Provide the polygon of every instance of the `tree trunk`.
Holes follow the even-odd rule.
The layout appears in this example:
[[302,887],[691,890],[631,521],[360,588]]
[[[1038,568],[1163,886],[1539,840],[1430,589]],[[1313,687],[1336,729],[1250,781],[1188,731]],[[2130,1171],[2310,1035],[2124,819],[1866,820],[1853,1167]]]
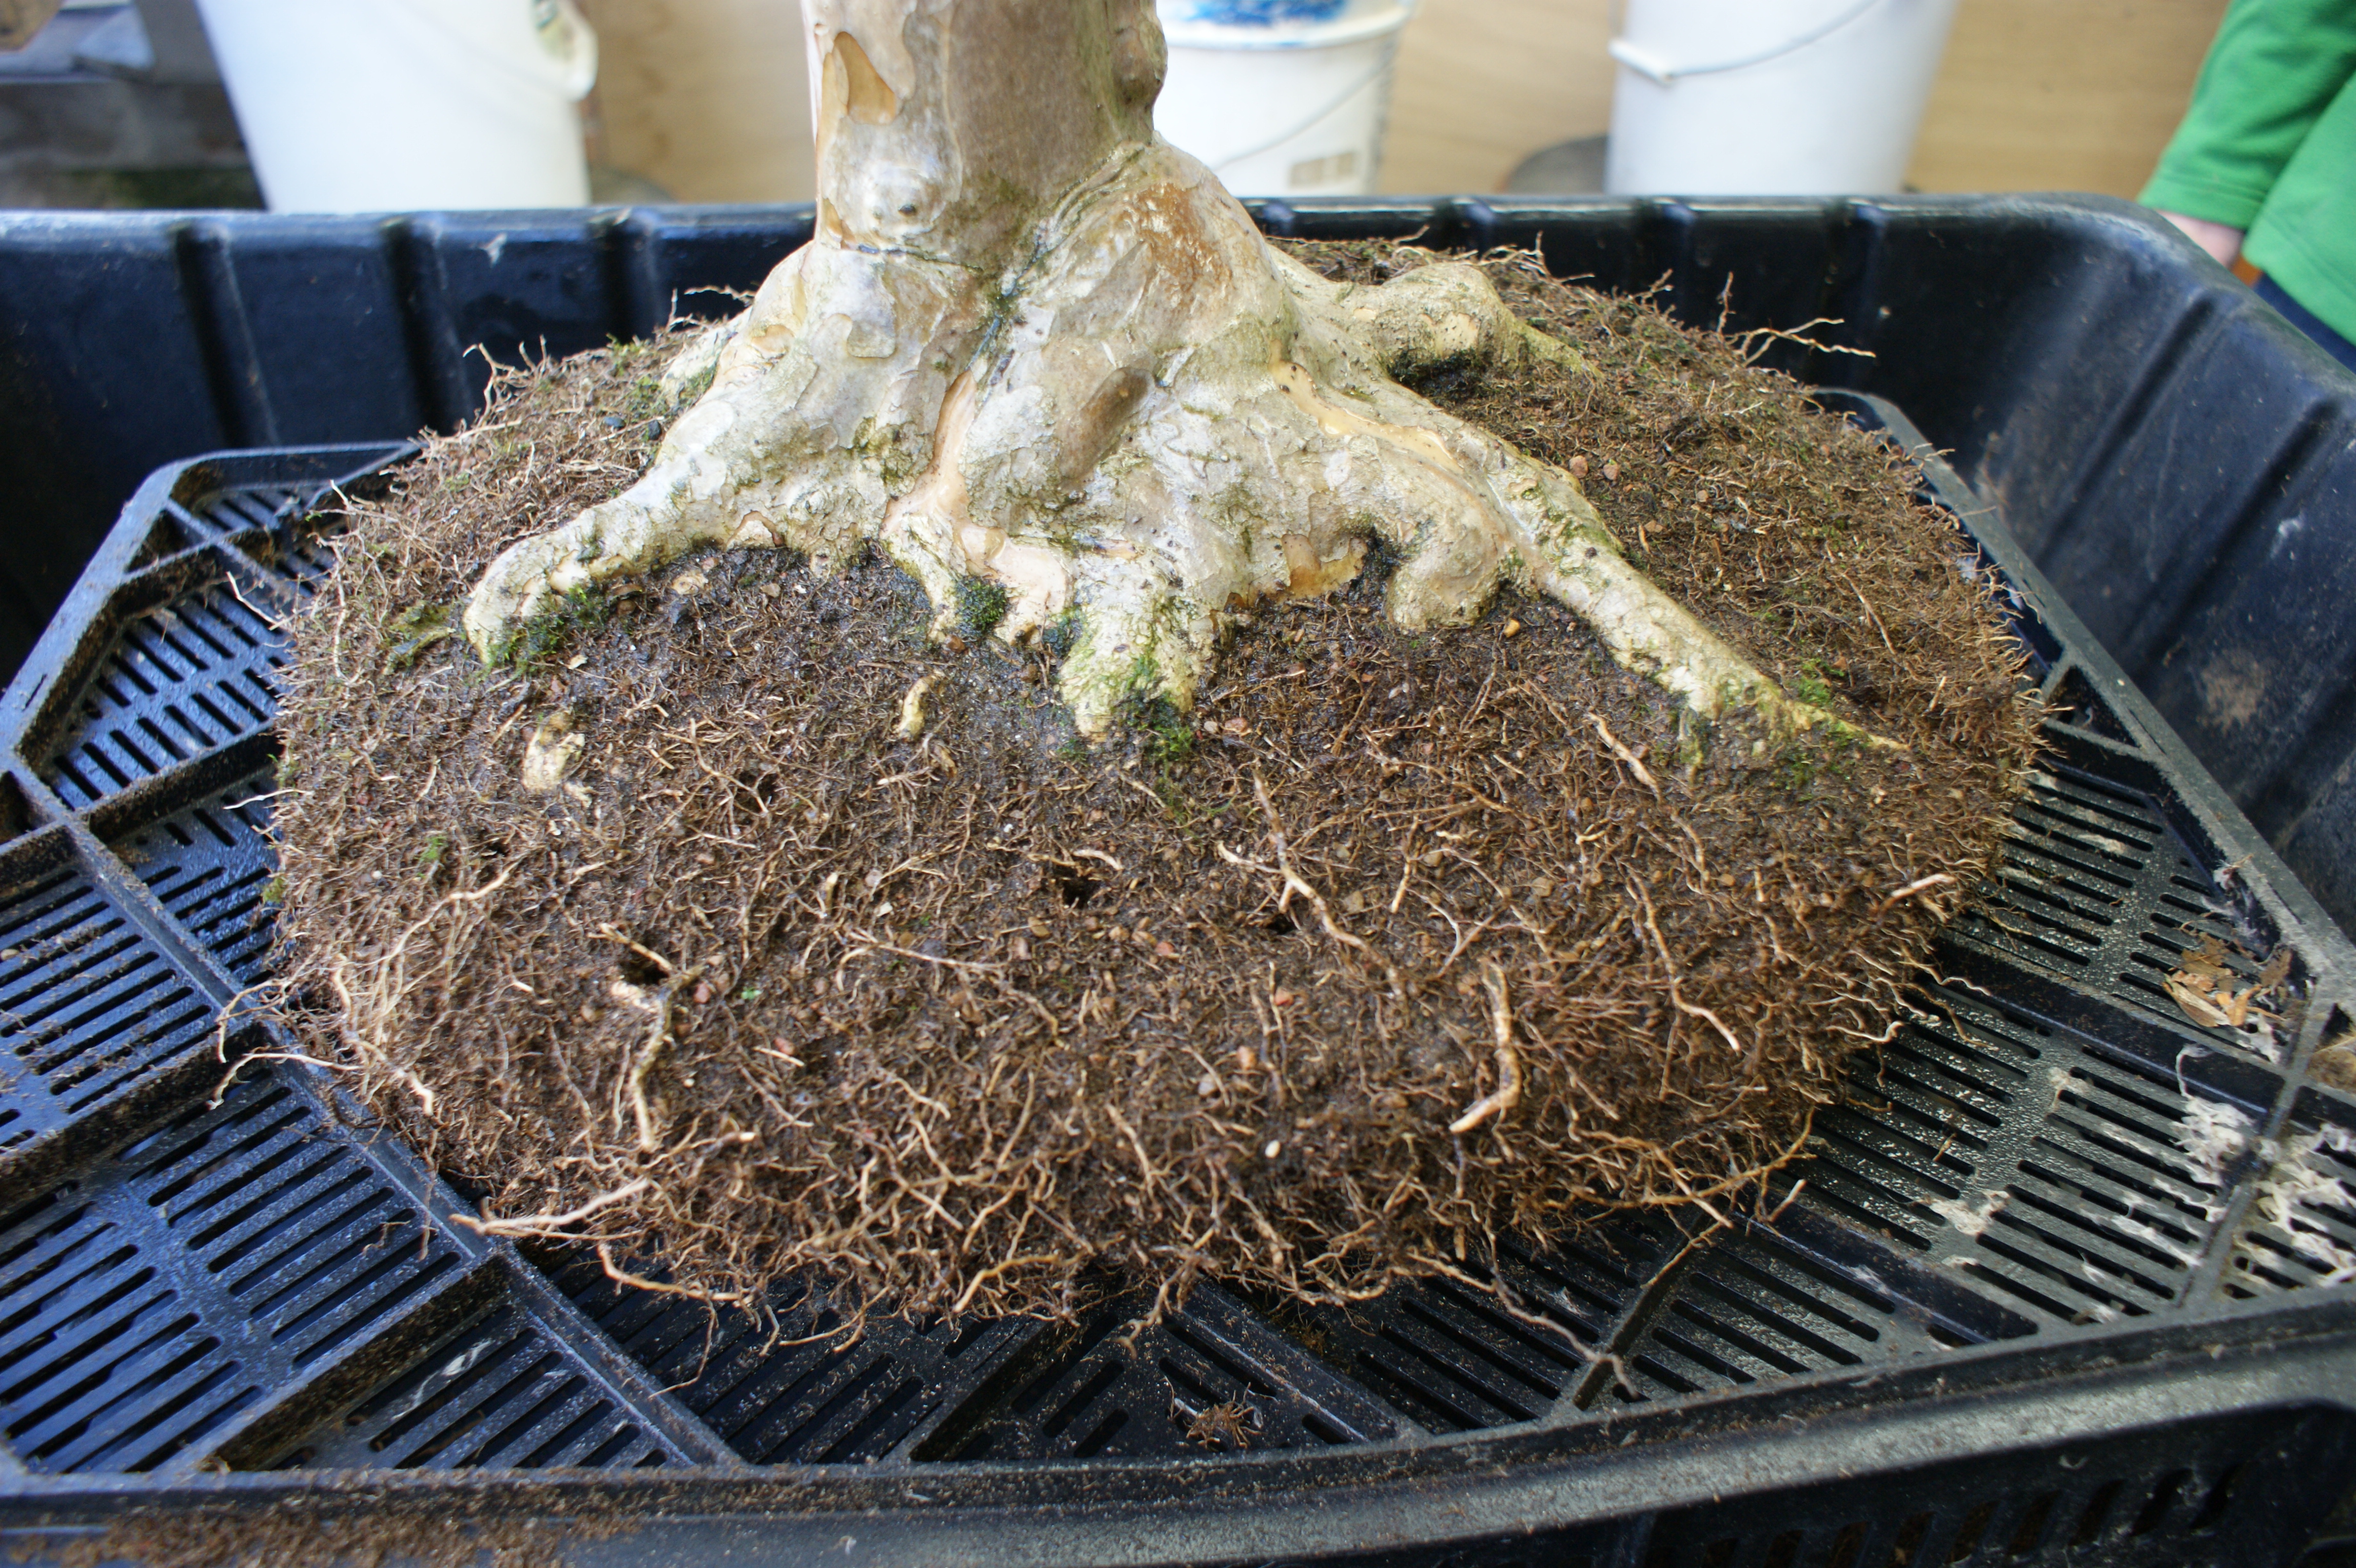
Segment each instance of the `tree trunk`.
[[1375,289],[1331,284],[1268,247],[1246,212],[1201,164],[1155,137],[1150,118],[1165,57],[1151,0],[804,0],[816,89],[817,237],[775,269],[744,316],[701,338],[669,373],[682,393],[711,379],[631,490],[503,553],[474,593],[465,621],[477,650],[495,659],[552,598],[713,545],[791,545],[822,568],[872,540],[925,586],[946,637],[973,579],[1005,590],[996,636],[1018,641],[1061,625],[1070,635],[1058,685],[1084,734],[1102,734],[1124,703],[1162,698],[1186,708],[1228,619],[1265,601],[1327,591],[1355,577],[1377,536],[1398,555],[1387,612],[1404,628],[1462,623],[1479,614],[1501,582],[1552,595],[1588,621],[1623,665],[1654,678],[1703,719],[1751,706],[1778,732],[1820,723],[1632,566],[1571,478],[1433,408],[1396,379],[1442,364],[1505,369],[1531,353],[1577,367],[1576,354],[1516,320],[1473,266],[1440,263]]

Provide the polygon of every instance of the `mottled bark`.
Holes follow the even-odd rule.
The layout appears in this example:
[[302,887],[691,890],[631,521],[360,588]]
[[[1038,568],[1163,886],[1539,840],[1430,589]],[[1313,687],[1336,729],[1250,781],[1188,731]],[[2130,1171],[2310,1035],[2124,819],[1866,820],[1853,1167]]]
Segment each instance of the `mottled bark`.
[[1155,138],[1150,119],[1164,55],[1151,0],[804,0],[817,92],[818,234],[773,273],[744,316],[703,338],[670,371],[676,388],[711,379],[631,490],[503,553],[475,591],[465,622],[477,649],[494,658],[553,596],[656,567],[698,547],[792,545],[822,567],[872,541],[925,585],[947,635],[969,578],[1002,585],[1009,607],[995,634],[1017,641],[1062,624],[1071,634],[1059,687],[1084,732],[1100,734],[1124,702],[1160,697],[1188,706],[1226,618],[1272,598],[1324,592],[1355,576],[1375,538],[1397,552],[1387,608],[1404,628],[1468,621],[1504,582],[1553,596],[1589,621],[1623,665],[1653,678],[1705,718],[1750,705],[1782,730],[1818,722],[1632,565],[1571,478],[1433,408],[1398,380],[1442,362],[1505,365],[1532,353],[1577,367],[1572,350],[1520,324],[1474,267],[1439,263],[1375,289],[1333,285],[1268,247],[1243,209],[1198,162]]

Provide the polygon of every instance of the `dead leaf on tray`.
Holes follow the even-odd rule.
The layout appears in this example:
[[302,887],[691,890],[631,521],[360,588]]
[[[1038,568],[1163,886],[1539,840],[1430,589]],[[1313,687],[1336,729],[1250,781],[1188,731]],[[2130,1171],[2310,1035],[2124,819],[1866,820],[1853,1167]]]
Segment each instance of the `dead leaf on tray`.
[[2270,1032],[2279,1015],[2257,1005],[2257,999],[2275,989],[2287,976],[2291,955],[2286,948],[2278,949],[2247,986],[2235,987],[2244,974],[2231,965],[2232,954],[2222,940],[2213,936],[2203,936],[2198,947],[2182,954],[2179,967],[2165,978],[2166,990],[2189,1018],[2204,1026],[2244,1031],[2254,1019]]

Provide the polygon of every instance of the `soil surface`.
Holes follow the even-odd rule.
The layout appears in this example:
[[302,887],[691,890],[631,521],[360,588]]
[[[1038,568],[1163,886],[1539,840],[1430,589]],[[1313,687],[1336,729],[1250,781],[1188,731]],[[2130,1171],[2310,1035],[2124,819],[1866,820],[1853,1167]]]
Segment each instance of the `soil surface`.
[[[1543,1237],[1609,1205],[1716,1202],[1797,1150],[1845,1056],[1885,1036],[1907,971],[1986,865],[2033,742],[2016,654],[1910,467],[1722,338],[1681,328],[1646,303],[1563,286],[1522,256],[1487,263],[1515,306],[1594,365],[1422,390],[1577,475],[1637,563],[1789,690],[1899,748],[1826,733],[1776,742],[1743,716],[1698,727],[1556,606],[1505,597],[1463,631],[1405,637],[1380,618],[1381,564],[1332,599],[1266,606],[1236,633],[1192,714],[1141,710],[1112,745],[1084,746],[1052,696],[1053,646],[1011,649],[986,635],[999,606],[978,595],[960,639],[927,647],[922,596],[880,559],[819,579],[785,553],[706,554],[541,625],[513,666],[485,671],[453,630],[453,608],[498,550],[628,484],[659,435],[661,344],[632,345],[501,375],[487,413],[409,465],[387,501],[355,510],[336,576],[300,627],[283,708],[285,1005],[321,1057],[481,1201],[478,1222],[514,1236],[586,1238],[618,1276],[722,1299],[755,1298],[785,1272],[818,1268],[851,1300],[897,1310],[1074,1311],[1108,1277],[1170,1297],[1198,1275],[1336,1300],[1434,1270],[1472,1277],[1497,1231]],[[1374,281],[1429,258],[1361,244],[1298,248],[1328,274]],[[922,681],[924,729],[904,737],[905,701]]]

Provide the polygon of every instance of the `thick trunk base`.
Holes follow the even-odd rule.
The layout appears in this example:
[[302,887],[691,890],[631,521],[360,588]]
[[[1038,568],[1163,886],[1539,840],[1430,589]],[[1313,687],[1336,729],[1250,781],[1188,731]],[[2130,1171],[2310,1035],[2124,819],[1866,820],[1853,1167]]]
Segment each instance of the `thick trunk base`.
[[503,554],[476,590],[465,618],[475,646],[492,659],[561,597],[713,545],[793,547],[824,564],[872,542],[926,586],[944,639],[968,619],[978,585],[1005,607],[991,630],[1012,643],[1052,633],[1066,650],[1058,685],[1084,733],[1100,736],[1126,704],[1191,705],[1226,628],[1264,603],[1328,591],[1354,578],[1376,541],[1396,558],[1387,610],[1406,630],[1465,623],[1506,583],[1551,596],[1581,616],[1623,666],[1651,677],[1702,720],[1754,706],[1782,733],[1819,722],[1632,565],[1571,477],[1443,413],[1399,383],[1442,369],[1506,371],[1533,358],[1579,371],[1576,354],[1516,320],[1476,267],[1441,263],[1376,288],[1332,284],[1269,248],[1244,210],[1199,165],[1165,144],[1121,144],[1042,220],[1021,261],[998,278],[917,255],[817,241],[782,263],[741,320],[699,342],[671,375],[674,384],[710,383],[666,437],[658,461],[630,490]]

